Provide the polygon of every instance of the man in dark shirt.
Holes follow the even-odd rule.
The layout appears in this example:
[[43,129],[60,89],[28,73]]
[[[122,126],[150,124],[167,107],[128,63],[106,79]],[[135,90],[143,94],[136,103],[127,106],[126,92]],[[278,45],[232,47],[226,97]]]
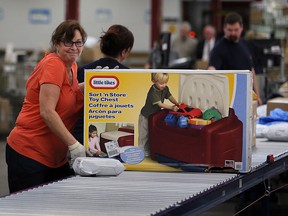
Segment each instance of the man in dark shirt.
[[252,71],[253,75],[253,88],[254,92],[258,95],[258,105],[262,104],[261,98],[259,96],[258,87],[254,67],[255,67],[249,47],[247,43],[241,36],[243,29],[243,24],[242,17],[238,13],[232,12],[225,17],[223,31],[224,29],[224,37],[219,40],[211,52],[208,70],[248,70]]

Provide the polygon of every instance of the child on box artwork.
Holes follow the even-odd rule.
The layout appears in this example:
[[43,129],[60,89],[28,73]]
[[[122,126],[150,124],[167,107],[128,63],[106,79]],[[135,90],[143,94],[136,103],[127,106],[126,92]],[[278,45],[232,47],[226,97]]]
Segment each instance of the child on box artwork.
[[102,151],[101,150],[100,144],[100,140],[98,136],[98,134],[97,127],[94,125],[89,125],[89,132],[88,149],[89,153],[93,156],[97,156],[96,157],[100,156],[102,157],[107,155]]
[[[161,110],[162,108],[171,110],[176,111],[180,108],[178,108],[179,103],[177,101],[172,95],[169,90],[167,83],[169,79],[169,73],[151,73],[151,80],[153,83],[148,92],[145,104],[141,110],[139,117],[138,126],[139,129],[138,146],[145,151],[144,152],[145,156],[149,156],[150,152],[148,128],[148,120],[149,116]],[[174,105],[165,104],[163,100],[168,99]]]

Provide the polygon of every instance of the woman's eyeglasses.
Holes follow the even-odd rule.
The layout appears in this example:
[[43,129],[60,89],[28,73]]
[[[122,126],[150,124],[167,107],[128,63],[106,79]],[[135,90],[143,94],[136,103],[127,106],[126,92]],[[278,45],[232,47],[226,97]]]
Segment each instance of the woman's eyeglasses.
[[74,43],[76,47],[81,47],[85,44],[84,43],[83,41],[75,41],[77,42],[69,41],[62,41],[64,45],[64,46],[68,47],[72,47]]

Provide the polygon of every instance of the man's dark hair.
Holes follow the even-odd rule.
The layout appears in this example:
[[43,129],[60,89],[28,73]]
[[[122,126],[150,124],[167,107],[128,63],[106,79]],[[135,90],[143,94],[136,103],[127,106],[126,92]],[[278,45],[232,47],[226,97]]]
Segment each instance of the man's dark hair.
[[228,13],[225,17],[224,21],[224,25],[227,24],[231,24],[231,25],[236,23],[240,23],[238,24],[243,25],[243,21],[241,15],[236,12],[232,12]]

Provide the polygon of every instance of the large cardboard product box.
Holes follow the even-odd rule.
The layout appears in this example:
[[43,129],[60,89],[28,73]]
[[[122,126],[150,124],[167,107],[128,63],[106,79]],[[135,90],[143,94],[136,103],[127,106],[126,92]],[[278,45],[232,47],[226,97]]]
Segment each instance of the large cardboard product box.
[[276,97],[278,98],[275,98],[268,100],[267,105],[267,115],[269,116],[271,111],[275,109],[275,108],[279,108],[285,111],[288,111],[288,98],[280,97]]
[[[110,157],[119,159],[125,166],[127,170],[164,171],[208,171],[215,167],[243,173],[251,171],[251,152],[253,135],[251,130],[252,124],[252,77],[250,71],[214,71],[200,70],[138,69],[116,70],[85,70],[84,133],[84,144],[88,149],[89,131],[89,125],[97,126],[100,148]],[[165,77],[164,81],[156,83],[150,78],[156,74],[160,77]],[[173,102],[172,95],[178,103],[178,110],[172,110]]]

